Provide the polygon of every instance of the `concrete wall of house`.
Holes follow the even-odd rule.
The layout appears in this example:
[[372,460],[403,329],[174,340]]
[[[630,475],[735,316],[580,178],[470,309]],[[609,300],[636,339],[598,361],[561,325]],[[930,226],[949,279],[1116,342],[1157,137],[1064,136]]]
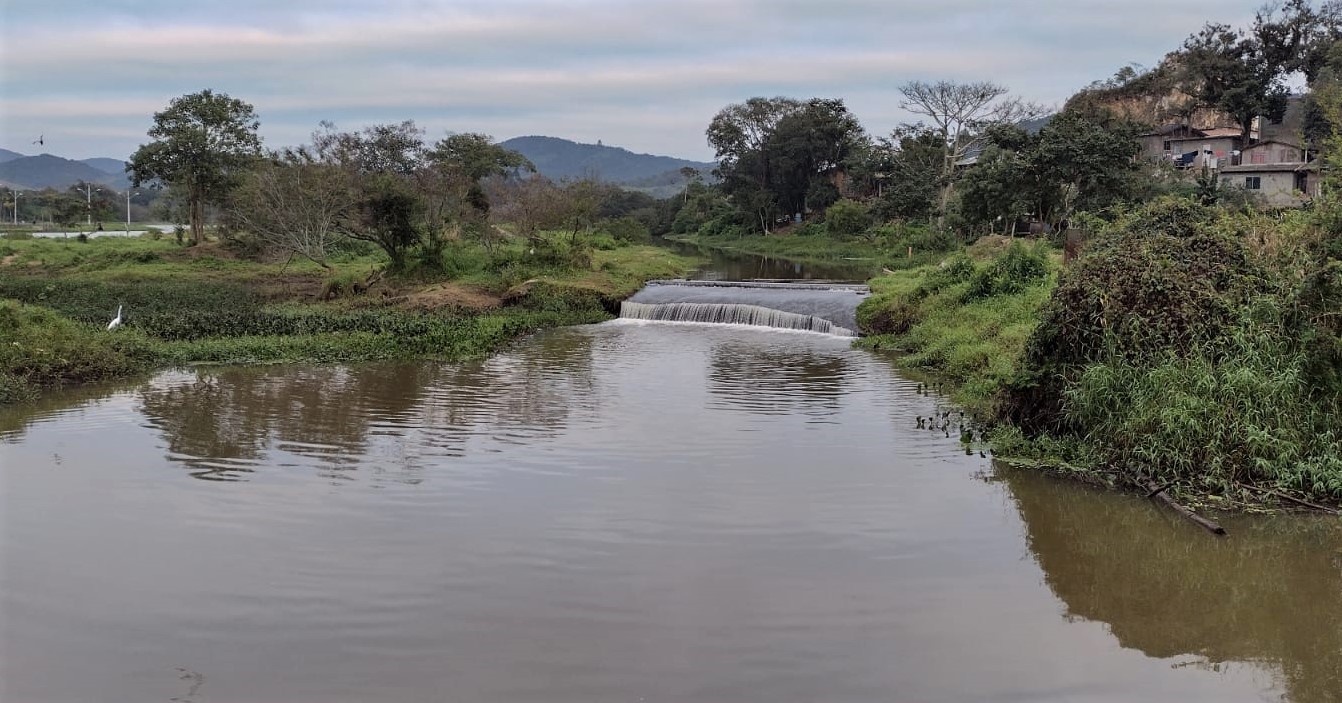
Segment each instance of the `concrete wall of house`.
[[[1222,178],[1223,186],[1244,188],[1262,200],[1263,204],[1270,207],[1292,207],[1300,205],[1306,196],[1304,192],[1296,190],[1296,172],[1287,171],[1283,172],[1268,172],[1232,173],[1224,174]],[[1247,181],[1250,177],[1259,179],[1259,189],[1248,188]]]
[[1148,135],[1140,138],[1141,150],[1142,156],[1150,160],[1160,160],[1167,159],[1165,146],[1166,138],[1161,135]]
[[1236,147],[1236,139],[1229,137],[1220,137],[1216,138],[1203,138],[1176,140],[1172,140],[1170,153],[1174,156],[1190,152],[1200,152],[1208,150],[1213,153],[1210,158],[1201,152],[1191,165],[1194,168],[1201,168],[1204,164],[1212,168],[1229,165],[1232,154]]
[[1301,163],[1304,159],[1300,149],[1289,145],[1274,142],[1258,144],[1243,150],[1241,163],[1246,165],[1257,164]]

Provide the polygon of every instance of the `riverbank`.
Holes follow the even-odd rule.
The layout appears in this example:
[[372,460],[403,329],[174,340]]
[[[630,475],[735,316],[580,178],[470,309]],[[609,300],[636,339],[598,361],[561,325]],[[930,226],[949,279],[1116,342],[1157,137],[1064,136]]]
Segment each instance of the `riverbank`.
[[866,271],[866,276],[876,276],[883,269],[900,270],[935,263],[958,247],[953,235],[921,225],[889,225],[870,229],[863,236],[839,238],[829,235],[822,225],[808,225],[783,227],[766,236],[712,236],[704,234],[667,236],[668,240],[699,247],[789,260],[806,264],[838,265]]
[[[0,404],[32,399],[46,390],[128,376],[158,368],[206,363],[235,364],[290,362],[332,363],[407,358],[461,359],[486,355],[517,337],[539,329],[607,320],[619,300],[637,291],[647,279],[684,276],[698,261],[657,247],[607,244],[577,256],[512,243],[490,252],[468,244],[448,248],[443,274],[384,278],[379,255],[351,251],[331,259],[329,271],[311,262],[249,261],[216,244],[184,248],[164,238],[101,238],[88,241],[0,240]],[[111,333],[104,328],[122,306],[124,326]]]
[[936,265],[892,272],[872,280],[873,296],[858,310],[866,347],[899,351],[902,365],[930,372],[950,382],[951,396],[993,424],[992,443],[998,456],[1015,457],[1051,471],[1130,490],[1164,492],[1194,507],[1236,510],[1334,508],[1342,503],[1342,344],[1336,312],[1342,300],[1342,269],[1338,241],[1305,212],[1282,218],[1225,213],[1180,200],[1165,200],[1124,214],[1095,233],[1083,256],[1064,268],[1056,251],[1016,244],[998,255],[949,255]]

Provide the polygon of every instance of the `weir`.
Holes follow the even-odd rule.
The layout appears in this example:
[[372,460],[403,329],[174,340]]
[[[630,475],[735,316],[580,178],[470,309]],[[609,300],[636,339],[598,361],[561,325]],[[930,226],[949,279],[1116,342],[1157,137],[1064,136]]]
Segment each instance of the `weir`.
[[857,336],[856,307],[871,293],[866,285],[831,283],[786,283],[763,281],[742,281],[738,282],[669,280],[649,282],[647,286],[621,305],[621,318],[663,321],[750,325],[845,336]]

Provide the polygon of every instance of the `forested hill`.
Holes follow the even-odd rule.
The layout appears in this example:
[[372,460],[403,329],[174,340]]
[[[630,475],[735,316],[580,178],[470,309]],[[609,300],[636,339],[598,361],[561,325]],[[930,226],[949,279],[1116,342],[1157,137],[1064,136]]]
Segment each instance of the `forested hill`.
[[684,184],[678,170],[686,166],[699,170],[706,179],[717,165],[664,156],[634,153],[622,148],[595,144],[583,144],[560,138],[540,136],[522,136],[502,142],[500,146],[520,152],[535,165],[540,173],[552,179],[594,177],[607,182],[624,185],[636,186]]
[[48,154],[30,156],[8,152],[5,156],[16,154],[15,158],[8,158],[0,162],[0,183],[22,188],[35,189],[50,188],[63,189],[81,182],[93,183],[123,189],[130,183],[124,171],[124,162],[102,158],[77,161]]

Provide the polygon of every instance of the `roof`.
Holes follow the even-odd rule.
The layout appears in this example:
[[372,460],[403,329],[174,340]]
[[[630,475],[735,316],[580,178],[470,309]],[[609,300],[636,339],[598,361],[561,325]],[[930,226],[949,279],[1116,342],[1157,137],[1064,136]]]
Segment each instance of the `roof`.
[[1249,174],[1254,173],[1291,172],[1300,171],[1317,171],[1319,167],[1316,161],[1307,163],[1248,164],[1234,166],[1228,166],[1218,169],[1223,173]]
[[1262,140],[1254,144],[1244,147],[1244,151],[1273,144],[1292,147],[1298,149],[1302,147],[1300,143],[1273,138],[1271,139]]
[[1185,125],[1177,123],[1171,123],[1159,127],[1153,131],[1139,136],[1167,136],[1185,130],[1201,134],[1201,130]]
[[1216,129],[1205,130],[1204,135],[1210,138],[1227,137],[1233,137],[1237,138],[1242,136],[1241,130],[1237,128],[1214,128]]
[[1207,132],[1201,136],[1177,137],[1172,137],[1167,140],[1171,142],[1192,142],[1205,141],[1215,139],[1238,138],[1240,133],[1236,130],[1233,135],[1214,135]]

